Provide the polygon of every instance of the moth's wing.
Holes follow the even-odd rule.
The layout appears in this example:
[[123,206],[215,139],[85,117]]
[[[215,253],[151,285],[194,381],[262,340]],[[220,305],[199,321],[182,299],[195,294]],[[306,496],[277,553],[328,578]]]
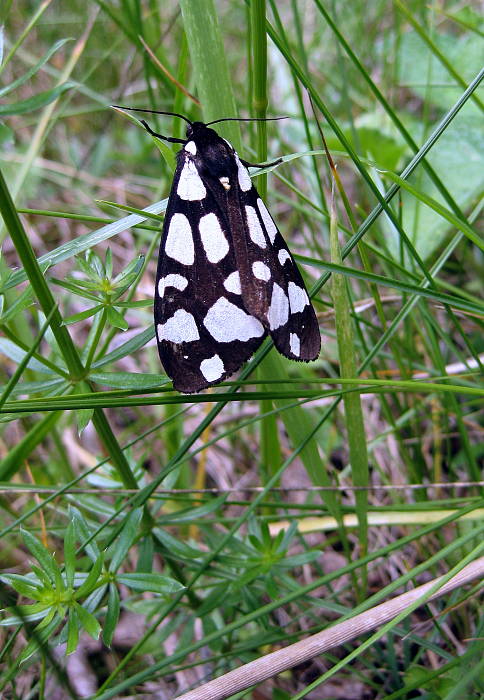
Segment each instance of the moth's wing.
[[177,167],[165,217],[159,255],[154,306],[154,316],[159,355],[164,368],[177,390],[186,393],[193,393],[220,382],[241,368],[261,344],[267,332],[261,322],[248,313],[242,302],[240,281],[226,213],[213,196],[210,188],[200,176],[193,159],[182,150],[179,155]]
[[242,298],[246,310],[260,321],[271,336],[278,351],[291,360],[310,361],[316,359],[320,353],[321,341],[317,318],[298,268],[282,236],[252,183],[247,170],[235,154],[238,167],[238,187],[231,188],[227,210],[237,266],[241,275]]

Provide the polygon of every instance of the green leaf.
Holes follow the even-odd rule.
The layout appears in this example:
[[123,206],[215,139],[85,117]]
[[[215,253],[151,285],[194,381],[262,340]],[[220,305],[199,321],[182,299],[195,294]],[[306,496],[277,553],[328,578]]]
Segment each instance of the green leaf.
[[79,618],[80,623],[83,628],[93,639],[98,640],[101,630],[101,626],[95,617],[83,607],[77,603],[75,603],[75,609],[77,614]]
[[[35,382],[20,382],[12,389],[11,396],[23,395],[40,394],[45,396],[62,394],[66,389],[70,388],[70,384],[63,378],[56,378]],[[2,393],[6,385],[0,385],[0,393]]]
[[105,258],[105,266],[106,276],[109,280],[112,276],[113,268],[112,251],[110,247],[108,247],[106,251]]
[[119,308],[128,308],[132,309],[139,308],[147,308],[153,306],[153,299],[144,299],[146,300],[126,301],[120,301],[116,300],[116,306]]
[[166,595],[176,593],[186,588],[177,581],[169,577],[154,573],[122,573],[116,575],[116,581],[125,585],[135,590],[142,591],[147,591]]
[[[3,309],[0,318],[0,323],[5,324],[9,323],[16,316],[32,304],[33,298],[33,291],[29,285],[12,303],[11,300],[7,309]],[[4,299],[3,294],[1,299]]]
[[48,577],[51,583],[56,583],[61,577],[61,572],[52,554],[42,545],[40,541],[26,530],[21,527],[21,534],[25,545],[33,556],[37,559],[43,571]]
[[310,551],[296,555],[285,557],[278,562],[278,566],[283,568],[292,570],[296,567],[311,563],[317,560],[320,556],[320,552],[316,551]]
[[17,574],[1,574],[0,580],[6,584],[11,586],[16,592],[23,596],[36,600],[40,599],[39,593],[40,587],[29,577]]
[[75,607],[70,607],[67,625],[67,632],[66,655],[69,655],[74,652],[77,648],[79,637],[79,621]]
[[120,359],[135,352],[146,345],[155,335],[154,325],[152,323],[147,329],[134,336],[124,343],[92,364],[92,369],[104,366]]
[[150,573],[153,568],[154,542],[153,537],[150,533],[140,541],[138,548],[138,558],[136,568],[137,573],[145,572]]
[[76,554],[75,541],[76,541],[74,524],[71,520],[67,526],[64,541],[64,563],[67,586],[72,588],[74,583]]
[[114,633],[119,619],[120,607],[120,600],[118,591],[116,585],[110,582],[109,587],[107,611],[102,634],[103,643],[108,647],[111,646]]
[[97,313],[101,312],[104,308],[104,304],[99,304],[95,306],[73,315],[68,317],[64,318],[63,323],[64,326],[70,325],[85,320],[90,317],[95,315]]
[[70,292],[75,295],[95,302],[99,302],[99,298],[95,293],[98,289],[98,282],[88,281],[79,279],[72,280],[69,278],[62,280],[51,276],[49,280],[56,285]]
[[102,385],[115,388],[124,389],[139,390],[164,386],[170,381],[163,375],[141,373],[119,372],[91,372],[89,376],[90,380]]
[[[0,338],[0,352],[13,361],[17,365],[21,364],[27,352],[14,343],[10,340],[5,338]],[[27,366],[29,369],[46,374],[53,375],[52,369],[44,364],[39,360],[33,357],[28,360]],[[62,369],[65,370],[64,366]]]
[[76,591],[74,596],[77,601],[92,592],[92,590],[98,586],[103,566],[104,559],[104,555],[101,553],[91,568],[84,582]]
[[120,533],[115,541],[108,551],[108,556],[111,555],[111,560],[109,566],[109,572],[115,572],[123,564],[130,548],[138,535],[139,525],[142,515],[142,508],[138,508],[131,511],[126,518],[125,523]]
[[85,429],[88,425],[92,419],[94,414],[94,408],[84,408],[76,412],[77,429],[79,437],[80,437]]
[[168,514],[161,515],[157,521],[159,524],[170,523],[176,523],[193,522],[219,509],[225,501],[227,497],[225,494],[209,501],[204,505],[196,507],[192,507]]
[[198,550],[175,538],[163,528],[153,528],[153,536],[159,541],[163,548],[170,552],[175,558],[190,560],[199,559],[202,557],[202,553]]
[[110,306],[106,306],[107,320],[114,327],[124,331],[128,329],[129,325],[124,318],[114,307]]
[[[92,532],[82,513],[75,507],[71,505],[70,508],[71,518],[74,526],[77,540],[81,543],[83,548],[86,552],[93,563],[97,561],[100,556],[100,551],[95,540],[92,536]],[[88,539],[90,543],[86,545],[82,544],[87,541]]]
[[43,626],[41,622],[35,629],[36,633],[31,639],[27,645],[22,651],[16,661],[21,664],[28,660],[38,649],[39,645],[43,646],[53,634],[61,621],[60,616],[56,615],[50,620],[49,625]]
[[16,80],[2,88],[0,88],[0,99],[10,92],[16,89],[30,80],[51,57],[55,53],[66,43],[74,39],[69,38],[65,38],[56,42],[35,65],[24,73]]
[[[41,603],[34,603],[36,604],[19,605],[12,609],[12,611],[17,613],[10,617],[0,620],[0,627],[5,626],[15,626],[23,624],[25,622],[33,622],[44,619],[48,612],[51,608],[51,604]],[[10,607],[5,609],[10,610]]]
[[63,84],[38,94],[33,97],[8,105],[0,105],[0,117],[17,115],[31,112],[44,107],[54,101],[67,90],[74,88],[76,84],[71,82],[67,82]]
[[116,290],[117,294],[116,299],[131,286],[132,286],[141,273],[143,269],[145,259],[144,255],[139,255],[138,257],[131,261],[121,273],[112,280],[112,287]]

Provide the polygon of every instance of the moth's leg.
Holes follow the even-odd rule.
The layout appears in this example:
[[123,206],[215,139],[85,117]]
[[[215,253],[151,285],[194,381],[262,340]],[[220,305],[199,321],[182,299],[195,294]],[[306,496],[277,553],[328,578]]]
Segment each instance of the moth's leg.
[[240,159],[240,161],[246,168],[251,167],[256,167],[262,169],[268,168],[283,162],[283,158],[280,158],[272,162],[263,164],[255,163],[251,163],[242,159]]
[[171,143],[177,143],[186,144],[187,140],[177,138],[173,137],[169,137],[165,136],[153,131],[145,120],[141,120],[141,122],[146,130],[147,130],[149,134],[156,137]]

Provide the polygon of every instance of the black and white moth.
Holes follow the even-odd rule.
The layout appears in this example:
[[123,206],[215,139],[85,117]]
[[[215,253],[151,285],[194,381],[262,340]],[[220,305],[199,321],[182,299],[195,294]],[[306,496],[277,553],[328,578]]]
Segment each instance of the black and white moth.
[[318,357],[321,342],[317,319],[300,273],[281,235],[252,182],[247,169],[251,164],[241,159],[231,145],[206,124],[187,120],[186,140],[158,135],[143,121],[144,126],[151,134],[168,141],[184,144],[177,154],[177,164],[166,211],[159,254],[154,302],[154,318],[159,355],[164,368],[177,390],[186,393],[197,392],[220,382],[234,373],[252,356],[268,334],[281,354],[292,360],[311,361]]

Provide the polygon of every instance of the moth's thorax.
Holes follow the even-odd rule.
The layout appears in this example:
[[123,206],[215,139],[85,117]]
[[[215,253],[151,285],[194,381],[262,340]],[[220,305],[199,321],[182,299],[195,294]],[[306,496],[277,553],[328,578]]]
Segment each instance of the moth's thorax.
[[187,129],[187,137],[188,141],[183,150],[191,155],[196,164],[199,171],[207,173],[214,177],[218,178],[232,175],[237,169],[236,163],[234,159],[234,150],[226,140],[221,137],[212,129],[199,122],[193,122]]

